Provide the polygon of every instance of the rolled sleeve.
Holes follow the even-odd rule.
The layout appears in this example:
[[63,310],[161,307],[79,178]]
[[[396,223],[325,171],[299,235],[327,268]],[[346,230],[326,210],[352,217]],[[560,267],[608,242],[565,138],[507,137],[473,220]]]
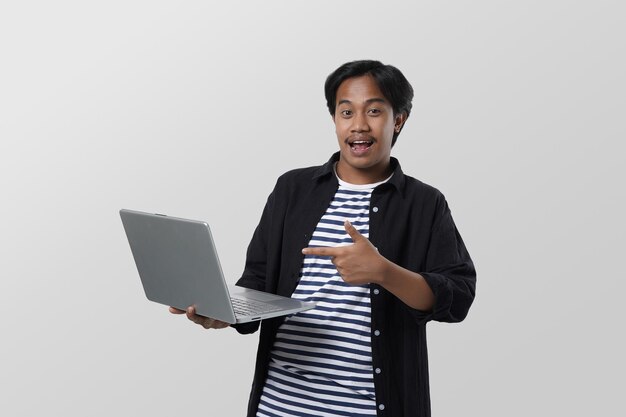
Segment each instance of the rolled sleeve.
[[476,280],[476,272],[472,261],[461,237],[454,223],[450,210],[444,200],[441,216],[433,229],[431,240],[426,259],[426,270],[420,273],[429,285],[435,297],[435,302],[431,313],[415,312],[416,318],[420,320],[433,320],[447,322],[460,322],[466,317],[475,296]]

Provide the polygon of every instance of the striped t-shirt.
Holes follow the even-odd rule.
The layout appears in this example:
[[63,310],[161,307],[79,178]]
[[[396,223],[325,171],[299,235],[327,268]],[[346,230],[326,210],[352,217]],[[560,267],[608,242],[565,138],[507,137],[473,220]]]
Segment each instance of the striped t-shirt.
[[[305,255],[303,262],[300,281],[291,298],[317,302],[316,308],[287,317],[277,332],[275,344],[272,349],[267,379],[264,386],[256,417],[293,416],[376,416],[375,394],[371,354],[370,298],[368,285],[350,286],[343,281],[329,257]],[[328,247],[351,245],[352,240],[345,230],[344,222],[347,218],[364,237],[369,237],[369,209],[372,190],[381,183],[362,185],[348,184],[339,179],[339,186],[330,205],[320,220],[309,243],[310,247],[323,246]]]

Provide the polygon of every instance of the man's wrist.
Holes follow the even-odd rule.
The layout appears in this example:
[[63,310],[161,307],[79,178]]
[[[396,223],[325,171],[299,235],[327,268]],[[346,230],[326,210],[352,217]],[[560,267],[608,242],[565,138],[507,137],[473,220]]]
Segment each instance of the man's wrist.
[[374,283],[384,287],[392,278],[394,268],[395,264],[387,259],[383,256],[379,254],[380,260],[380,264],[379,271],[376,275],[376,280]]

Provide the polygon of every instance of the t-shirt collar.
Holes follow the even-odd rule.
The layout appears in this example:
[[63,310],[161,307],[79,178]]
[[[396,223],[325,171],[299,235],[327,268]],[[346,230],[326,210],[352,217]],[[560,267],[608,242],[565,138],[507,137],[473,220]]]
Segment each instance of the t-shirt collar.
[[[397,189],[398,191],[402,191],[403,189],[405,178],[399,163],[399,161],[395,158],[391,156],[390,161],[393,173],[390,179],[379,187],[383,187],[390,185]],[[334,172],[333,168],[335,163],[338,162],[340,156],[340,152],[335,152],[326,163],[314,171],[313,179],[320,179],[326,176],[330,176],[334,177]]]

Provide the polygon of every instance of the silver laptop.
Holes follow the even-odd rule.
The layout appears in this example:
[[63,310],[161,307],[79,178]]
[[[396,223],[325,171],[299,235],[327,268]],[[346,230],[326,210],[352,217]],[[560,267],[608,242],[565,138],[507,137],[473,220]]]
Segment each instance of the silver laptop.
[[290,314],[314,308],[314,303],[298,301],[290,298],[236,286],[228,287],[225,281],[208,223],[130,210],[122,209],[120,215],[143,286],[147,298],[152,301],[185,310],[188,306],[195,305],[197,314],[231,323],[243,323]]

